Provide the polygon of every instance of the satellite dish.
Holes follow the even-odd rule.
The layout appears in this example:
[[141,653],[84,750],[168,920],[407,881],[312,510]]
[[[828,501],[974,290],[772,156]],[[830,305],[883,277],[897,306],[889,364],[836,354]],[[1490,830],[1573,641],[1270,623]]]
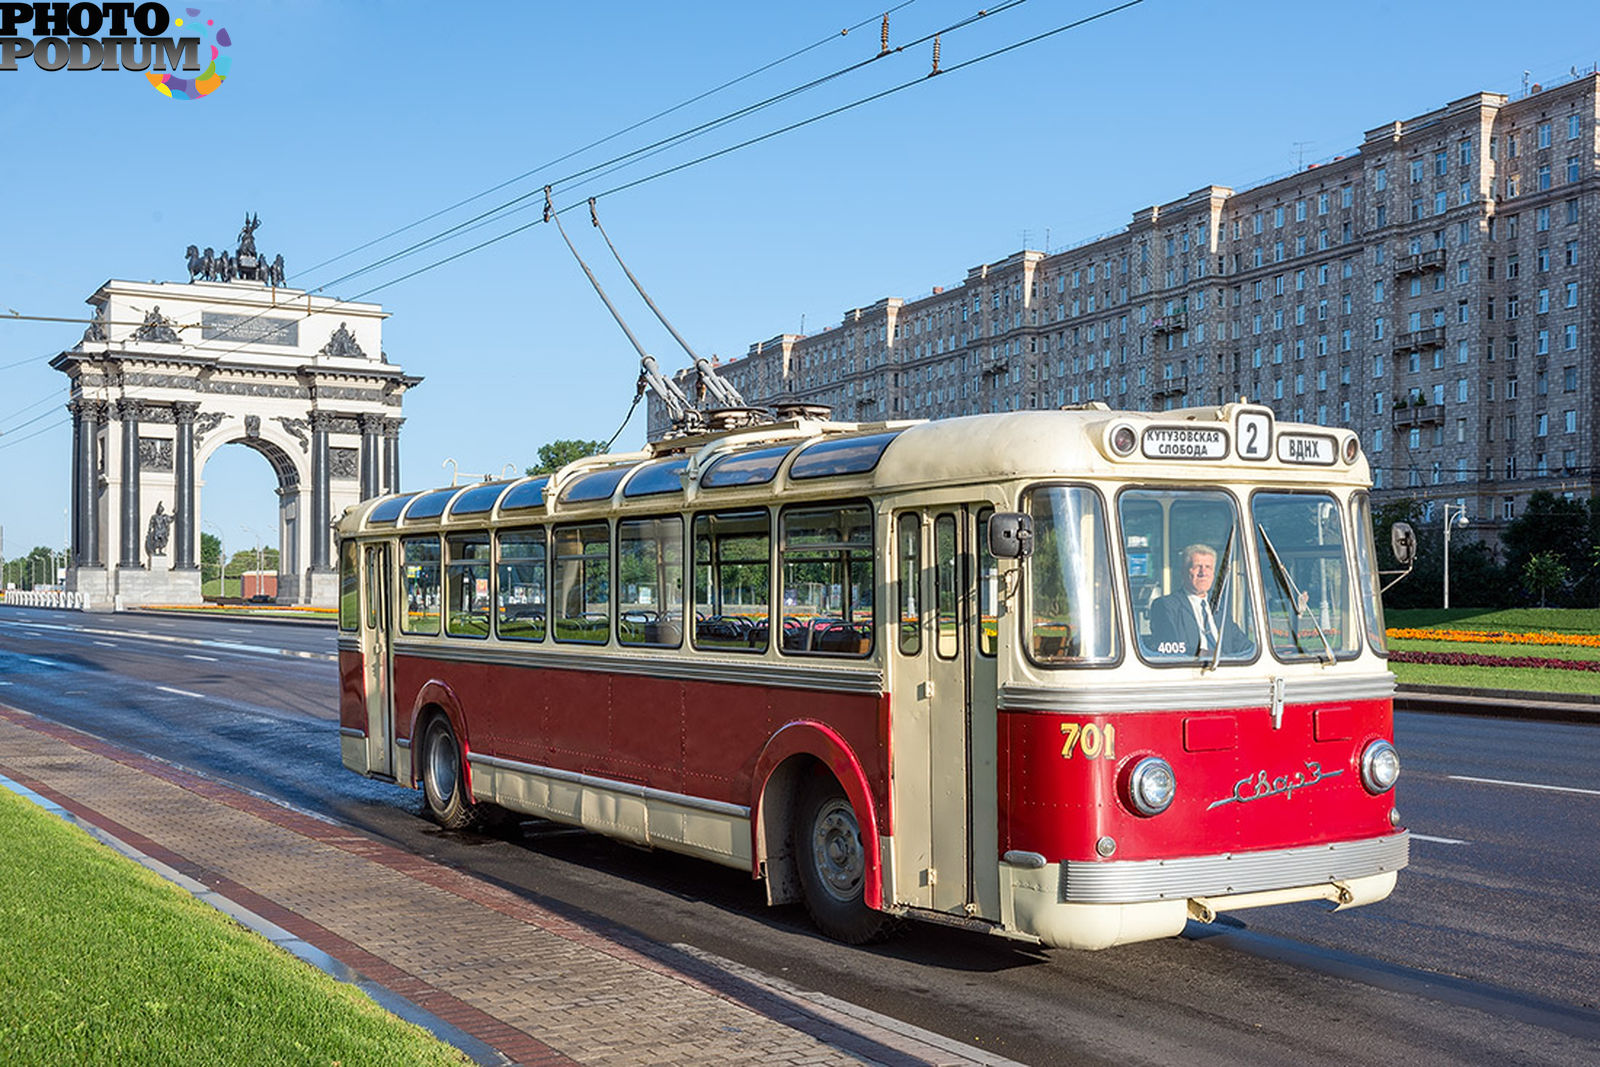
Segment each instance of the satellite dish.
[[1396,522],[1391,529],[1391,550],[1398,564],[1403,567],[1409,567],[1415,559],[1417,546],[1416,536],[1412,527],[1406,522]]

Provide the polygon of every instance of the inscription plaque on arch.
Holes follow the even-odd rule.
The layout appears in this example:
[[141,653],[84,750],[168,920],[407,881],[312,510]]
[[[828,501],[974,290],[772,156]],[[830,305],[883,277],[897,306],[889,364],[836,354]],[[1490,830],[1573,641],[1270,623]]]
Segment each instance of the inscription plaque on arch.
[[298,336],[299,320],[275,316],[255,316],[205,311],[201,316],[202,339],[228,342],[266,344],[294,347],[299,345]]

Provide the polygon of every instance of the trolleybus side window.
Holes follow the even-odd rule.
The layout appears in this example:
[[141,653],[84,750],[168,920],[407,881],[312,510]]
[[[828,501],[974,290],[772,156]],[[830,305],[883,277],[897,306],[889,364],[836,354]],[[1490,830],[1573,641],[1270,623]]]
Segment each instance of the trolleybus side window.
[[359,543],[353,539],[345,539],[340,546],[340,587],[338,619],[340,631],[353,631],[357,629],[360,621],[359,602]]
[[547,572],[545,531],[541,529],[502,531],[498,537],[499,562],[497,576],[497,635],[503,639],[544,641],[547,627]]
[[611,598],[609,533],[607,522],[555,527],[553,534],[555,575],[553,630],[556,641],[598,644],[605,644],[609,637],[609,607]]
[[1048,666],[1114,663],[1120,658],[1106,525],[1099,495],[1087,487],[1049,486],[1030,490],[1024,503],[1034,522],[1034,551],[1028,562],[1029,596],[1026,617],[1030,628],[1028,653],[1035,662]]
[[1245,538],[1234,497],[1220,490],[1193,489],[1125,490],[1119,499],[1125,569],[1133,604],[1138,650],[1143,659],[1157,665],[1198,665],[1250,662],[1258,653]]
[[490,566],[489,538],[486,532],[447,536],[446,541],[447,554],[445,578],[445,629],[449,635],[487,638],[489,630],[490,608]]
[[683,522],[680,516],[624,520],[617,526],[618,606],[618,641],[626,646],[681,647],[683,627]]
[[440,548],[437,536],[410,537],[403,540],[403,577],[406,612],[402,622],[403,633],[437,635],[440,629]]
[[908,655],[920,654],[922,641],[920,580],[921,576],[921,523],[918,514],[904,513],[898,517],[896,531],[898,574],[898,611],[897,618],[899,651]]
[[771,553],[770,516],[765,509],[699,514],[694,521],[695,646],[706,650],[764,652],[770,644],[770,595]]
[[1345,542],[1342,510],[1332,495],[1320,493],[1256,492],[1251,499],[1251,515],[1255,529],[1259,570],[1265,594],[1267,632],[1274,656],[1282,660],[1326,659],[1354,655],[1360,649]]
[[1368,646],[1380,656],[1387,655],[1384,612],[1380,592],[1380,579],[1374,539],[1374,529],[1371,512],[1370,499],[1366,493],[1358,493],[1352,499],[1352,516],[1360,590],[1363,602]]
[[863,504],[788,509],[781,516],[781,576],[783,596],[781,650],[791,654],[868,656],[873,648],[873,540],[870,508]]
[[933,560],[936,620],[935,652],[941,659],[953,659],[959,654],[959,568],[956,517],[951,513],[937,515],[934,525]]
[[998,620],[996,608],[998,597],[998,570],[995,558],[989,550],[988,543],[987,524],[993,513],[993,508],[984,508],[977,513],[978,598],[979,602],[977,648],[981,655],[992,656],[996,654],[998,631]]

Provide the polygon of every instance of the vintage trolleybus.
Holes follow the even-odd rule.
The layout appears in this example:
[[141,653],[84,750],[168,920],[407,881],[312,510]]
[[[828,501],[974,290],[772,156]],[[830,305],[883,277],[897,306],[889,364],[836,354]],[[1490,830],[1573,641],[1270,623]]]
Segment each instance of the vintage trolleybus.
[[1094,948],[1171,935],[1220,911],[1311,899],[1349,908],[1387,897],[1409,853],[1392,792],[1398,772],[1364,458],[1352,432],[1276,422],[1267,408],[1239,404],[1150,415],[1094,409],[988,415],[931,422],[849,424],[801,419],[662,441],[637,454],[591,457],[546,476],[379,498],[350,509],[341,522],[341,755],[349,769],[421,789],[434,819],[459,828],[486,810],[509,809],[751,871],[774,903],[803,900],[823,932],[850,942],[870,939],[895,915],[928,917],[1063,947]]

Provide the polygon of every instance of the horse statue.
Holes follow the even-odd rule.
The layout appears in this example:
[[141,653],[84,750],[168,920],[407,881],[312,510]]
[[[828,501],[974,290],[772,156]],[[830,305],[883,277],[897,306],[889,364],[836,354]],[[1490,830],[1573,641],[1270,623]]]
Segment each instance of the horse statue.
[[187,247],[185,252],[190,283],[194,282],[197,276],[204,277],[205,273],[204,268],[205,264],[197,247],[192,244]]
[[203,277],[207,280],[215,280],[217,275],[215,254],[213,248],[207,247],[202,254],[201,261],[203,269]]
[[282,255],[279,254],[275,256],[270,268],[270,279],[273,286],[280,287],[285,286],[285,265]]

